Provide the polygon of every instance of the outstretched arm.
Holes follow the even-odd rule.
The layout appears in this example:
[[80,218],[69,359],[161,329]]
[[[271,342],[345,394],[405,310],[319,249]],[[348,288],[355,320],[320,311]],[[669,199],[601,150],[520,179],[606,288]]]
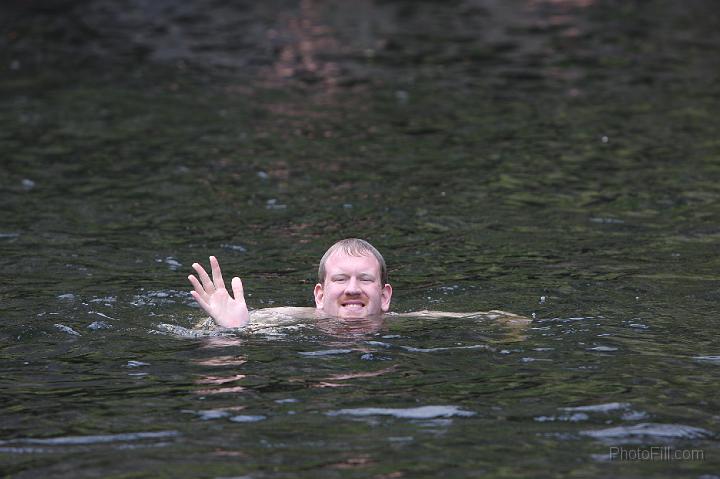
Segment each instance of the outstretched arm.
[[231,283],[234,299],[226,289],[218,261],[215,257],[211,255],[210,260],[212,275],[212,280],[202,266],[196,262],[192,265],[200,280],[193,275],[187,276],[194,289],[191,293],[194,298],[220,327],[232,328],[245,326],[249,320],[249,313],[244,299],[242,282],[237,276],[232,279]]

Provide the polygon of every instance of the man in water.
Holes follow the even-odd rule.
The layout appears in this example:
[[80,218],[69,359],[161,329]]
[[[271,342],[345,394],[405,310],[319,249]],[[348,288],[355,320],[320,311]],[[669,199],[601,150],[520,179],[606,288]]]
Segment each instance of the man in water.
[[[252,315],[256,322],[264,323],[273,318],[315,318],[318,328],[338,335],[347,334],[352,335],[377,331],[383,324],[384,313],[389,312],[393,290],[388,281],[386,264],[378,250],[365,240],[354,238],[348,238],[337,242],[328,249],[320,261],[318,272],[318,282],[314,288],[315,308],[290,307],[261,309],[253,311]],[[236,276],[231,281],[233,296],[226,290],[217,258],[210,256],[212,279],[199,263],[192,264],[199,278],[193,275],[187,276],[194,289],[191,294],[205,311],[211,316],[216,325],[226,328],[236,328],[246,326],[251,318],[244,298],[242,281]],[[512,328],[525,328],[531,319],[502,311],[494,310],[488,312],[458,313],[425,310],[405,314],[389,313],[395,316],[459,318],[469,316],[497,320]],[[195,326],[202,328],[209,327],[206,320]]]
[[[354,238],[339,241],[329,248],[321,259],[318,271],[318,282],[313,289],[317,314],[321,316],[345,319],[365,319],[379,316],[389,311],[392,294],[392,288],[388,281],[386,264],[378,250],[365,240]],[[251,318],[244,297],[242,281],[237,276],[231,279],[233,298],[226,289],[217,258],[213,256],[210,259],[212,279],[200,264],[196,263],[192,265],[199,278],[191,274],[188,278],[194,289],[191,293],[194,298],[219,326],[227,328],[235,328],[245,326]]]

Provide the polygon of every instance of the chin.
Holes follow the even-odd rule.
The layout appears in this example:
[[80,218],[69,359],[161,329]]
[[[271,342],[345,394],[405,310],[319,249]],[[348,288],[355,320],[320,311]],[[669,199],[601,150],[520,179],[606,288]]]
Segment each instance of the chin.
[[380,309],[372,309],[367,306],[358,311],[349,311],[342,307],[339,307],[337,311],[337,317],[345,319],[364,319],[381,316],[384,312]]
[[343,308],[339,308],[337,316],[346,319],[359,319],[368,318],[369,314],[365,307],[364,309],[357,311],[348,311]]

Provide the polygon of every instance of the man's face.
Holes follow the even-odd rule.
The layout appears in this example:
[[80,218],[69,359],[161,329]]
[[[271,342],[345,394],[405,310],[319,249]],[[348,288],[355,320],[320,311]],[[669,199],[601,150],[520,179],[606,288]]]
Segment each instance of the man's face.
[[389,284],[383,285],[381,281],[380,263],[373,255],[352,256],[341,250],[336,250],[327,260],[325,266],[326,276],[323,284],[316,284],[314,291],[316,307],[328,315],[343,318],[363,318],[389,311],[392,289]]

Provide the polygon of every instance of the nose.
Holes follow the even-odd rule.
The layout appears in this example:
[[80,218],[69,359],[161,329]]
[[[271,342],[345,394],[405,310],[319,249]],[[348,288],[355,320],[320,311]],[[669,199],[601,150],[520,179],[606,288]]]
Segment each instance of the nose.
[[346,288],[346,294],[351,295],[357,295],[361,293],[361,291],[359,287],[359,281],[353,275],[348,281]]

